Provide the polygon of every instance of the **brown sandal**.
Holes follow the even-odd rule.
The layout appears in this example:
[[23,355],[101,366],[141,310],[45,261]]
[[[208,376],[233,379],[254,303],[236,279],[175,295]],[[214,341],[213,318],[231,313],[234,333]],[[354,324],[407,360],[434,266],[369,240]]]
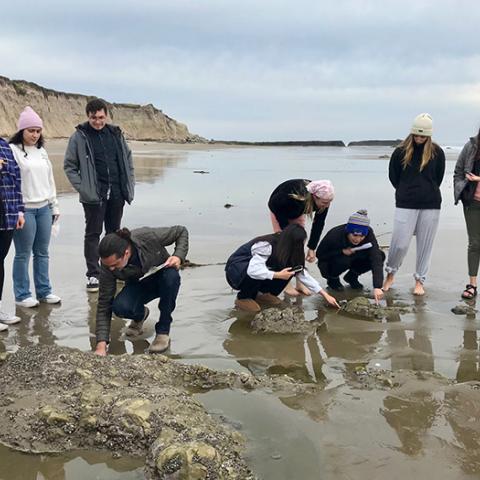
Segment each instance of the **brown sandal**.
[[467,284],[466,287],[461,296],[465,299],[471,299],[477,296],[477,286],[471,285],[472,284]]

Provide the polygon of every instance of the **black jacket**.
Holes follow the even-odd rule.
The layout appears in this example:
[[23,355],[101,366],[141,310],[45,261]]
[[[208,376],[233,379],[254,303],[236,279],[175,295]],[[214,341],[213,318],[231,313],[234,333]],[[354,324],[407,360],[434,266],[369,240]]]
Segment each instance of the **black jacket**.
[[[284,182],[275,188],[270,197],[268,204],[269,209],[275,216],[282,230],[288,225],[290,220],[300,217],[304,213],[305,207],[305,202],[292,198],[290,194],[295,194],[304,197],[309,194],[305,186],[311,181],[304,179],[293,179]],[[307,248],[314,250],[316,248],[325,224],[325,220],[328,213],[328,208],[320,211],[315,207],[316,209]]]
[[423,151],[423,145],[415,145],[411,163],[404,169],[402,162],[405,153],[403,147],[396,148],[391,157],[389,167],[389,178],[396,191],[395,192],[396,207],[410,209],[439,209],[442,201],[440,190],[440,186],[442,182],[445,170],[445,155],[443,151],[439,146],[434,144],[435,155],[421,172],[420,167]]
[[344,259],[348,256],[343,254],[343,249],[350,248],[356,246],[360,246],[370,242],[373,246],[368,249],[359,251],[348,257],[352,260],[355,259],[368,259],[372,268],[373,288],[381,288],[383,283],[383,256],[374,233],[373,229],[369,227],[369,231],[364,240],[358,245],[354,245],[349,242],[347,237],[346,224],[342,224],[330,230],[324,237],[320,243],[316,252],[317,259],[319,264],[323,262],[334,262],[341,258]]

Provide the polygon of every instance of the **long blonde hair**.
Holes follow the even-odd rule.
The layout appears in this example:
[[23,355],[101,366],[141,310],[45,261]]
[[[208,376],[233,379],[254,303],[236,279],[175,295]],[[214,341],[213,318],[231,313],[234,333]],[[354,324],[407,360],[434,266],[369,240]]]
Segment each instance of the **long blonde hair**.
[[[413,157],[414,145],[415,143],[413,134],[409,134],[401,143],[398,147],[404,149],[404,156],[402,160],[402,165],[404,169],[410,164]],[[427,137],[426,141],[423,145],[423,149],[422,160],[420,166],[420,171],[422,171],[427,165],[436,155],[436,150],[437,145],[432,141],[431,137]]]
[[[316,204],[315,203],[313,194],[312,194],[306,190],[305,194],[294,193],[290,193],[289,196],[295,200],[300,201],[304,203],[304,210],[303,214],[307,215],[312,216],[315,211]],[[305,186],[311,182],[308,180],[304,180]]]

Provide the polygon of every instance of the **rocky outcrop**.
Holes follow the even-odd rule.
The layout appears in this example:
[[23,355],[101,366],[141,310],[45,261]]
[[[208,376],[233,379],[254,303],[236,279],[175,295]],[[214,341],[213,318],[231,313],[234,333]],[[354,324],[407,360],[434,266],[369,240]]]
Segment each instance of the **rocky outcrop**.
[[266,333],[289,334],[313,334],[323,323],[323,321],[314,320],[309,322],[305,317],[303,309],[298,307],[287,307],[285,308],[268,308],[256,314],[251,323],[253,333]]
[[80,449],[109,451],[116,457],[126,455],[146,458],[145,475],[147,479],[163,480],[186,479],[253,480],[255,477],[246,464],[242,455],[245,440],[242,434],[208,414],[191,393],[223,388],[239,389],[250,391],[258,388],[284,395],[304,394],[312,390],[313,386],[297,383],[287,376],[257,377],[244,372],[218,371],[199,365],[186,365],[173,361],[162,355],[110,356],[106,358],[64,347],[29,346],[10,355],[0,354],[0,443],[16,450],[28,453],[57,453]]
[[[29,105],[37,111],[44,121],[44,132],[46,137],[55,138],[66,138],[70,136],[76,125],[86,120],[85,109],[86,103],[92,98],[84,95],[61,92],[41,87],[33,83],[20,80],[12,80],[0,76],[0,136],[10,137],[16,130],[16,124],[19,114],[25,106]],[[187,126],[174,120],[152,105],[139,106],[141,105],[110,103],[110,114],[112,122],[120,126],[128,139],[137,140],[147,140],[178,143],[195,142],[204,142],[204,139],[189,132]]]
[[354,317],[358,318],[374,320],[381,320],[381,319],[402,314],[411,313],[416,310],[414,307],[401,302],[394,302],[390,305],[384,306],[377,305],[373,303],[366,297],[357,297],[349,301],[344,300],[340,302],[342,312]]

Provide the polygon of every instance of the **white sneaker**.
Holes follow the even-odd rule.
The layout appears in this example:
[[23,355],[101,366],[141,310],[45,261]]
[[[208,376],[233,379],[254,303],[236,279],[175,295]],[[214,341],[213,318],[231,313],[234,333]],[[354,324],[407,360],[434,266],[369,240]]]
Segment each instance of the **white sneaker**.
[[99,280],[95,277],[87,277],[87,281],[86,290],[91,293],[98,292],[99,288]]
[[35,299],[32,297],[28,297],[24,299],[25,300],[15,302],[17,306],[29,308],[31,308],[35,307],[39,305],[39,301]]
[[4,324],[5,326],[7,325],[11,325],[19,323],[21,320],[19,317],[2,311],[0,311],[0,325]]
[[8,330],[8,326],[2,323],[0,323],[0,332]]
[[52,294],[48,294],[47,296],[39,299],[40,302],[42,303],[53,304],[57,304],[61,302],[61,298],[56,295]]

